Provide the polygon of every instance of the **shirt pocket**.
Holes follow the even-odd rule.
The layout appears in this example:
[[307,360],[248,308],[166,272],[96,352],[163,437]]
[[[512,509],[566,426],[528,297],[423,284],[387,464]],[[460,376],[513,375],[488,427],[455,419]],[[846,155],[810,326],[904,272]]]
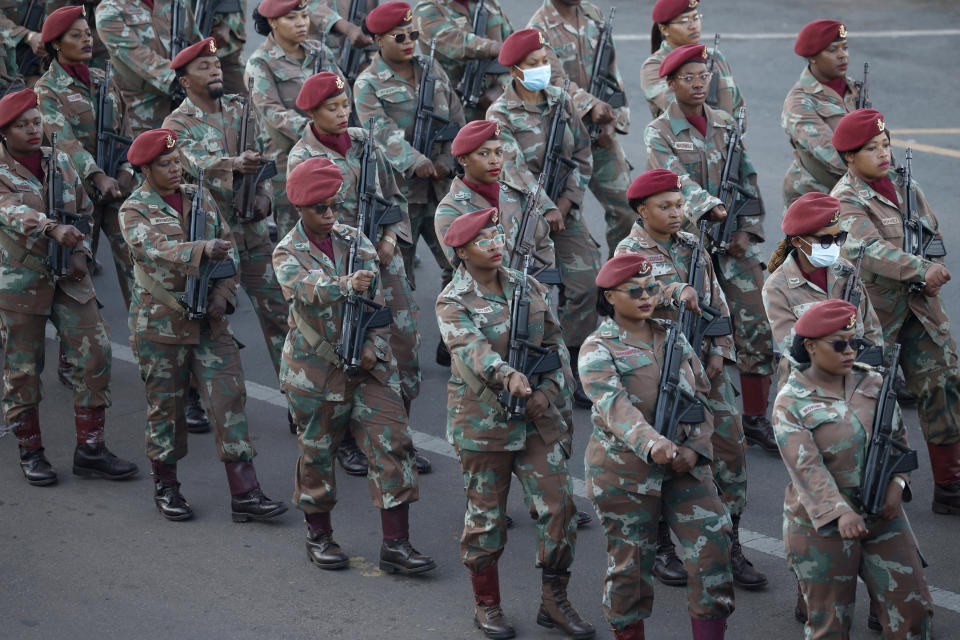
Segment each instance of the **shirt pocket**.
[[385,111],[394,120],[399,122],[399,118],[410,119],[414,117],[416,109],[416,98],[403,86],[390,86],[377,89],[375,92],[376,97],[383,105]]
[[80,94],[69,94],[66,101],[62,104],[62,108],[70,123],[75,127],[82,124],[95,124],[96,118],[92,104],[85,98],[72,101],[68,98],[72,95],[82,95]]

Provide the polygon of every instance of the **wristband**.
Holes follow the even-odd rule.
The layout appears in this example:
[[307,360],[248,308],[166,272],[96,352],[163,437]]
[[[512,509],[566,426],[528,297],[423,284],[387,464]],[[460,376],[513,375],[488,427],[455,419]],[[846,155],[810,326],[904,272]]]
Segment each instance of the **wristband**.
[[894,476],[892,480],[899,484],[902,490],[906,490],[907,484],[905,480],[902,477],[898,476]]
[[392,236],[386,235],[381,239],[392,245],[390,246],[396,247],[397,243],[396,238]]

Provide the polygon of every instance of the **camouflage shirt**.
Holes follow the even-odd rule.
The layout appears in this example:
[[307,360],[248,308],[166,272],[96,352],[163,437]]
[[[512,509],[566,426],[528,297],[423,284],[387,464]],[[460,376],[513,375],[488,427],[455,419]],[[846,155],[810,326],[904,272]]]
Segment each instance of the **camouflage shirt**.
[[[662,168],[670,170],[679,175],[683,186],[681,190],[686,200],[687,224],[694,229],[698,220],[721,202],[716,196],[719,191],[730,137],[737,123],[728,113],[704,106],[704,114],[708,123],[705,137],[686,119],[675,99],[671,100],[665,112],[647,126],[644,135],[647,152],[647,170]],[[759,195],[756,171],[745,148],[740,167],[740,182],[746,188]],[[759,241],[763,241],[763,215],[753,216],[739,216],[736,229],[752,234]]]
[[[836,526],[835,521],[847,512],[859,511],[854,496],[861,482],[883,377],[868,367],[857,365],[844,379],[844,392],[840,395],[824,389],[809,377],[810,365],[794,368],[786,383],[777,395],[772,412],[775,435],[790,481],[786,488],[784,506],[785,518],[796,524],[815,528],[825,535]],[[893,439],[905,445],[909,444],[898,405],[893,416]],[[907,474],[896,474],[907,480]]]
[[[673,97],[669,89],[666,78],[659,77],[659,69],[662,62],[674,48],[664,40],[659,49],[644,61],[641,71],[641,86],[653,117],[657,118],[666,110]],[[746,106],[743,97],[733,78],[732,71],[722,52],[718,50],[712,53],[715,59],[714,72],[718,78],[717,104],[714,108],[735,116],[740,107]]]
[[529,431],[534,428],[548,446],[565,438],[570,428],[557,407],[566,392],[563,372],[569,364],[569,356],[563,344],[561,329],[551,309],[549,289],[529,277],[529,342],[535,345],[558,348],[564,365],[559,369],[532,377],[531,387],[542,392],[549,402],[548,410],[537,420],[511,419],[479,398],[473,387],[462,377],[459,367],[464,365],[488,388],[495,393],[504,389],[508,377],[517,370],[508,364],[510,321],[515,289],[520,283],[521,273],[502,266],[498,275],[503,290],[503,296],[480,286],[462,264],[454,273],[453,278],[436,299],[436,313],[441,336],[451,353],[454,362],[448,384],[447,439],[455,448],[473,451],[523,451]]
[[[226,39],[217,37],[217,57],[222,59],[229,55],[242,51],[246,42],[246,28],[247,0],[237,0],[240,6],[239,11],[215,14],[213,22],[213,32],[204,36],[217,36],[221,25],[225,26],[227,33]],[[205,1],[209,4],[217,4],[208,0],[191,0],[189,4],[191,12],[195,13],[197,4],[201,1]]]
[[[0,145],[0,232],[6,236],[3,242],[20,248],[36,260],[46,260],[49,240],[44,233],[55,225],[55,221],[47,217],[46,194],[46,180],[41,182],[23,165],[7,152],[5,145]],[[81,304],[96,298],[93,283],[89,274],[77,283],[67,277],[55,281],[50,273],[42,269],[36,270],[26,265],[6,248],[0,253],[0,308],[21,313],[41,315],[50,314],[56,288]],[[92,214],[92,204],[67,154],[59,150],[56,161],[63,179],[63,204],[66,211],[89,218]],[[43,171],[46,176],[51,150],[43,146]],[[90,253],[90,237],[88,233],[83,243],[85,250]]]

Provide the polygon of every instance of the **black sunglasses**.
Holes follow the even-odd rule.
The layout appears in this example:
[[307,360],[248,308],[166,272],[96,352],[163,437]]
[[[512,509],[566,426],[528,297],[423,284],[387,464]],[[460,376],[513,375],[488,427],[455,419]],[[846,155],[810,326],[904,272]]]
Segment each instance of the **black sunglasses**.
[[335,215],[338,215],[344,203],[343,199],[329,204],[316,204],[314,207],[317,214],[323,216],[328,210]]
[[848,340],[838,339],[830,341],[823,339],[818,339],[820,340],[829,343],[837,353],[843,353],[849,345],[853,351],[859,353],[871,345],[866,339],[855,337]]
[[408,36],[411,42],[415,42],[419,39],[420,33],[419,31],[413,31],[408,34],[404,33],[399,33],[394,35],[393,37],[397,43],[401,43],[405,42]]
[[[808,237],[815,238],[822,248],[827,249],[834,243],[841,247],[844,244],[849,234],[843,230],[835,235],[828,234],[820,235],[812,235]],[[808,242],[812,247],[812,243]]]
[[626,288],[627,289],[615,288],[610,290],[627,293],[632,299],[641,299],[645,296],[651,297],[657,295],[660,291],[660,282],[654,281],[645,286],[637,286]]

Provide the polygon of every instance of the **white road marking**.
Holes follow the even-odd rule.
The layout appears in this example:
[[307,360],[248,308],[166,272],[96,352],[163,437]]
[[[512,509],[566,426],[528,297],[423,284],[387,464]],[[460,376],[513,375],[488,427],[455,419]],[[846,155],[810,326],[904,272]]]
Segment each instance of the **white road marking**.
[[[849,35],[851,41],[855,43],[858,38],[891,38],[960,36],[960,29],[930,29],[928,30],[895,30],[861,31],[850,30]],[[762,40],[795,40],[798,34],[794,32],[741,33],[721,33],[721,42],[735,40],[751,41]],[[613,33],[615,42],[644,41],[650,41],[650,34],[621,34]]]

